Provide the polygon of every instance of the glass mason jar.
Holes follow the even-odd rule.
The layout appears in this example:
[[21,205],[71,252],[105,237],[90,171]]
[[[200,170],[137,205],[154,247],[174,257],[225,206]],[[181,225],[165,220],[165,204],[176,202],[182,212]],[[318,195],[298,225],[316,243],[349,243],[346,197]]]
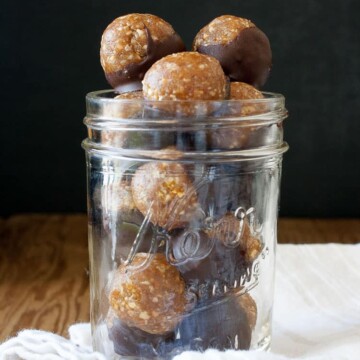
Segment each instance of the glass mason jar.
[[282,121],[287,115],[284,105],[284,96],[265,92],[264,99],[215,101],[154,101],[114,99],[116,94],[111,91],[88,93],[85,123],[88,129],[88,138],[82,143],[86,151],[88,175],[88,201],[91,307],[91,319],[94,349],[103,353],[110,359],[127,358],[169,358],[188,350],[204,351],[209,348],[226,349],[266,349],[270,347],[278,202],[282,155],[289,148],[284,141]]

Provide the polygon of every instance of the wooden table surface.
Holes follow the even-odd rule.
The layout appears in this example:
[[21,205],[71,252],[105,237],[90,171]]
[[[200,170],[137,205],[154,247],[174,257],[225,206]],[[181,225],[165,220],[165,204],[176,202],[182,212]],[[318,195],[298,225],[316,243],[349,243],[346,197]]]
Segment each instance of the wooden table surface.
[[[51,331],[67,337],[68,326],[76,322],[89,322],[89,290],[87,236],[87,220],[85,215],[18,215],[5,219],[0,219],[0,325],[0,342],[24,328],[33,328]],[[321,243],[334,242],[350,244],[360,242],[360,219],[348,220],[337,219],[329,220],[281,218],[279,222],[278,238],[280,243]]]

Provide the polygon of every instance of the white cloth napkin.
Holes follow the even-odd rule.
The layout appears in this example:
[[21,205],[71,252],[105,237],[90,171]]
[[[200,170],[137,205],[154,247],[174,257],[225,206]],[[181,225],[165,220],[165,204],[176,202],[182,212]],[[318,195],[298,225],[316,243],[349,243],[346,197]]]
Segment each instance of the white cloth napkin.
[[[360,245],[327,244],[325,245],[279,245],[278,249],[275,294],[272,351],[268,353],[253,351],[231,351],[221,352],[214,350],[209,350],[204,353],[184,352],[173,360],[314,360],[360,360]],[[69,328],[69,340],[48,332],[37,330],[23,330],[15,337],[0,345],[0,360],[105,360],[104,356],[91,350],[90,324],[75,324]]]
[[334,359],[338,360],[343,359],[360,360],[360,245],[321,244],[323,245],[279,245],[278,250],[274,308],[274,313],[272,351],[292,358],[307,359]]
[[93,352],[91,344],[91,331],[89,323],[81,323],[70,326],[69,330],[70,340],[49,332],[38,330],[21,330],[16,337],[12,338],[0,345],[0,359],[3,360],[88,360],[106,360],[105,356],[97,352]]

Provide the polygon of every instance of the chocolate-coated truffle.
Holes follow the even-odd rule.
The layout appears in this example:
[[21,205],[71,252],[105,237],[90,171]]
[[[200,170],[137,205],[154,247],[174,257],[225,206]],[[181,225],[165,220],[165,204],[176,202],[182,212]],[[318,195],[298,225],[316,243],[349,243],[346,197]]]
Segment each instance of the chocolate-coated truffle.
[[119,318],[114,317],[109,325],[109,338],[113,341],[114,347],[114,351],[118,354],[124,356],[134,356],[149,359],[156,358],[158,355],[158,349],[162,344],[167,343],[174,338],[174,334],[170,333],[165,335],[158,335],[150,334],[136,328],[128,326],[118,319]]
[[170,235],[170,259],[174,258],[173,262],[178,268],[187,284],[198,298],[205,299],[212,298],[226,293],[232,289],[240,289],[248,279],[249,271],[253,262],[261,252],[262,248],[260,240],[251,234],[249,226],[247,222],[243,221],[243,226],[232,214],[228,214],[216,222],[211,230],[206,232],[199,230],[182,230],[173,231]]
[[163,247],[158,242],[156,248],[152,249],[152,242],[154,241],[153,234],[151,227],[148,227],[142,230],[144,232],[139,235],[141,231],[141,227],[136,223],[123,221],[120,216],[116,225],[116,242],[115,259],[118,263],[123,262],[127,260],[130,254],[138,252],[153,252],[162,251]]
[[149,216],[152,223],[170,230],[184,225],[190,220],[197,208],[197,198],[195,189],[192,184],[190,179],[186,173],[184,166],[178,163],[156,162],[150,162],[139,167],[135,173],[132,180],[132,192],[134,201],[137,207],[144,216]]
[[[176,261],[180,261],[180,265],[176,265],[185,281],[195,295],[200,299],[212,299],[226,293],[230,290],[240,288],[247,279],[249,265],[246,261],[242,252],[239,247],[233,248],[225,246],[222,242],[217,239],[210,239],[205,237],[204,232],[200,236],[199,248],[194,256],[189,255],[187,261],[183,263],[184,255],[182,250],[184,238],[182,234],[172,239],[173,255]],[[199,258],[197,254],[205,254],[204,258]]]
[[183,52],[181,53],[173,54],[165,57],[158,61],[149,69],[144,78],[143,85],[144,97],[149,100],[220,100],[224,99],[227,93],[227,82],[223,71],[218,61],[212,57],[194,52]]
[[214,302],[200,302],[191,314],[185,316],[178,329],[178,336],[183,345],[188,345],[191,350],[204,351],[209,348],[214,348],[220,350],[234,349],[237,350],[241,349],[245,350],[249,349],[251,341],[251,331],[246,313],[238,303],[238,299],[236,295],[223,297],[221,300]]
[[212,56],[219,60],[224,70],[225,74],[229,76],[231,81],[239,81],[248,83],[258,88],[264,85],[266,81],[271,67],[272,55],[269,41],[266,35],[249,20],[229,15],[224,15],[215,19],[199,31],[194,40],[193,49],[198,52]]
[[112,308],[121,321],[128,326],[138,328],[150,334],[164,334],[173,330],[180,320],[182,315],[186,311],[188,302],[186,293],[184,280],[182,279],[178,270],[167,262],[164,254],[155,254],[151,255],[144,253],[137,253],[130,265],[120,265],[112,281],[109,302]]
[[145,73],[153,63],[167,55],[185,50],[184,43],[169,23],[154,15],[148,14],[141,14],[135,13],[122,16],[114,20],[106,29],[103,34],[101,42],[100,56],[101,64],[104,70],[107,80],[112,87],[118,90],[130,90],[141,89],[141,82]]

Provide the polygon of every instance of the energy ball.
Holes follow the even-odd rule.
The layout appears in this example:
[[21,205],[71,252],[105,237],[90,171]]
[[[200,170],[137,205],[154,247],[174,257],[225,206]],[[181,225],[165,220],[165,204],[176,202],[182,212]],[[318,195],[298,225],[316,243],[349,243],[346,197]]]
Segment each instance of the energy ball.
[[101,199],[102,197],[102,205],[105,210],[112,213],[122,220],[139,224],[143,221],[143,217],[137,208],[133,199],[131,187],[131,183],[129,180],[119,178],[106,185],[103,185]]
[[231,290],[236,289],[240,289],[248,279],[249,273],[249,269],[262,250],[262,245],[259,239],[252,235],[248,223],[244,221],[241,227],[240,222],[233,214],[227,214],[215,223],[211,229],[206,231],[200,230],[175,230],[170,233],[170,253],[174,260],[173,262],[180,272],[187,285],[196,296],[200,299],[212,299],[221,296]]
[[[165,334],[172,331],[179,322],[187,307],[187,298],[185,288],[185,284],[178,270],[167,262],[164,254],[153,254],[149,259],[149,254],[145,253],[137,253],[130,266],[120,265],[112,283],[112,287],[109,297],[109,302],[111,307],[122,322],[128,326],[137,328],[150,334]],[[143,268],[137,269],[135,267],[141,267],[147,260],[148,262]]]
[[152,65],[145,75],[143,82],[143,87],[144,97],[148,100],[221,100],[225,98],[227,94],[227,81],[220,64],[215,58],[195,52],[182,52],[166,56]]
[[[118,95],[113,99],[109,100],[105,100],[99,109],[99,117],[109,120],[114,120],[114,126],[98,129],[99,128],[91,129],[88,137],[108,147],[131,149],[137,148],[144,149],[145,144],[148,149],[154,149],[163,148],[173,143],[172,137],[167,133],[163,133],[156,131],[140,131],[136,128],[140,126],[142,118],[147,118],[147,108],[145,104],[142,91],[133,91],[131,92],[125,92]],[[135,128],[120,121],[128,119],[134,122]]]
[[247,315],[248,321],[251,329],[254,329],[257,319],[257,307],[256,303],[249,293],[244,293],[239,297],[239,301],[240,305],[244,310]]
[[145,216],[149,216],[152,223],[160,226],[168,230],[184,226],[191,218],[198,207],[196,192],[185,170],[184,166],[178,163],[164,162],[149,162],[139,167],[135,173],[132,180],[132,191],[134,202],[141,213]]
[[[244,117],[249,116],[256,115],[262,113],[266,111],[264,104],[258,99],[264,99],[264,96],[261,91],[258,90],[254,87],[246,83],[242,82],[232,82],[230,85],[230,100],[245,100],[234,104],[235,106],[233,107],[231,112],[235,115],[239,115]],[[248,122],[244,119],[243,123],[248,124]],[[253,129],[252,127],[249,129]]]
[[125,92],[120,94],[115,97],[115,99],[129,99],[127,100],[137,99],[141,100],[145,97],[143,97],[143,92],[141,91],[128,91],[130,92]]
[[217,17],[207,25],[201,29],[194,39],[193,50],[212,56],[219,60],[223,68],[226,75],[229,76],[231,81],[238,81],[245,82],[259,88],[265,84],[271,67],[272,59],[272,54],[269,41],[266,35],[249,20],[234,16],[228,15]]
[[262,246],[261,241],[252,234],[249,224],[246,220],[241,221],[235,217],[232,213],[228,213],[214,224],[213,228],[209,232],[211,236],[215,237],[227,247],[237,248],[242,255],[246,262],[250,264],[258,257],[262,250]]
[[[109,118],[122,119],[135,119],[140,117],[142,106],[141,102],[131,102],[130,100],[143,100],[143,95],[142,91],[133,91],[131,92],[125,92],[118,95],[113,99],[125,100],[123,101],[117,101],[105,102],[102,106],[100,116],[109,119]],[[125,129],[110,130],[104,129],[100,130],[89,130],[93,132],[88,137],[93,138],[98,131],[100,135],[100,141],[103,145],[117,148],[122,147],[126,144],[129,134]]]
[[204,351],[209,348],[213,348],[221,351],[229,349],[238,350],[248,350],[251,342],[251,330],[245,310],[239,304],[237,296],[224,296],[220,301],[210,303],[201,301],[191,314],[185,316],[177,331],[177,335],[184,346],[188,346],[191,350],[200,351]]
[[242,149],[255,147],[261,145],[266,137],[270,132],[268,125],[253,125],[254,121],[250,118],[246,119],[246,117],[257,116],[257,122],[261,121],[260,115],[270,111],[262,100],[264,96],[261,92],[254,87],[244,82],[231,82],[230,87],[230,100],[241,100],[239,101],[230,101],[227,109],[227,113],[221,116],[235,116],[239,117],[238,123],[234,123],[234,126],[230,128],[223,127],[219,127],[217,131],[209,134],[209,142],[214,149]]
[[[201,240],[195,256],[188,255],[188,260],[183,263],[184,255],[183,251],[185,239],[184,234],[180,234],[176,237],[172,238],[172,250],[175,260],[180,261],[180,264],[176,265],[190,290],[199,300],[213,300],[223,295],[232,289],[237,289],[241,287],[244,280],[247,276],[248,264],[245,259],[243,253],[239,247],[234,248],[226,246],[218,239],[213,239],[201,232],[199,235]],[[205,256],[201,258],[196,255],[205,253]]]
[[[107,194],[111,199],[113,206],[113,210],[116,211],[116,243],[115,258],[118,263],[127,259],[132,249],[135,245],[135,241],[140,231],[140,227],[144,220],[143,216],[136,207],[132,196],[131,183],[127,180],[122,180],[118,183],[113,184],[113,191]],[[141,230],[142,234],[138,237],[137,252],[148,252],[151,248],[153,233],[151,227],[149,226]]]
[[130,90],[141,89],[141,82],[145,73],[153,63],[167,55],[185,50],[185,46],[182,40],[169,23],[154,15],[148,14],[140,14],[136,13],[119,17],[112,22],[105,30],[102,36],[101,43],[100,56],[101,64],[104,70],[106,78],[110,85],[117,90],[125,89]]
[[109,338],[113,341],[114,347],[114,351],[118,354],[124,356],[131,356],[144,358],[148,359],[157,358],[158,354],[158,349],[164,343],[168,344],[174,338],[174,334],[170,333],[165,335],[156,335],[147,333],[139,329],[127,326],[115,316],[108,325],[109,331]]
[[232,82],[230,85],[230,99],[233,100],[245,100],[260,99],[264,98],[264,97],[261,91],[260,91],[254,87],[246,83],[242,82]]
[[214,246],[214,241],[203,231],[179,230],[175,230],[171,235],[170,245],[171,257],[175,263],[179,263],[178,267],[183,274],[190,270],[196,269],[199,262],[208,256],[211,252]]

